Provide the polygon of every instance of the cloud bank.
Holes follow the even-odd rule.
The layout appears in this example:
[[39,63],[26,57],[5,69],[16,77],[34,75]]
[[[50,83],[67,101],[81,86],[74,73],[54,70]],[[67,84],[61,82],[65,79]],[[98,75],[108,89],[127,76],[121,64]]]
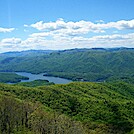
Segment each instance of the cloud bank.
[[14,49],[18,51],[20,50],[37,49],[51,49],[58,50],[76,48],[84,48],[101,47],[107,48],[116,47],[123,47],[121,46],[128,47],[134,47],[134,33],[130,33],[132,34],[119,35],[121,34],[106,35],[100,36],[94,36],[90,38],[81,37],[81,36],[76,37],[76,36],[72,38],[65,37],[61,38],[50,39],[46,39],[42,37],[30,37],[23,41],[22,40],[18,38],[4,39],[0,42],[0,45],[3,50],[7,50],[8,47],[8,51],[13,51]]
[[[0,40],[0,47],[1,52],[10,51],[14,51],[12,50],[18,51],[32,49],[49,49],[60,50],[64,49],[81,48],[103,47],[109,48],[114,47],[134,47],[134,20],[122,20],[114,22],[110,22],[106,23],[103,20],[97,21],[95,23],[88,21],[81,20],[76,22],[70,21],[64,21],[63,19],[59,19],[54,22],[46,22],[40,21],[30,25],[24,25],[24,30],[26,27],[26,30],[30,31],[28,35],[26,39],[18,38],[14,37],[10,38],[4,38]],[[11,29],[0,29],[0,32],[10,32],[14,30],[14,28],[9,28]]]
[[114,28],[118,30],[129,29],[134,30],[134,20],[127,21],[123,20],[115,22],[104,23],[101,19],[101,22],[95,23],[88,21],[80,20],[82,21],[75,22],[71,22],[73,21],[66,22],[62,19],[58,19],[56,22],[53,22],[43,23],[43,21],[40,21],[34,24],[29,25],[34,28],[35,28],[40,31],[49,31],[47,32],[51,31],[55,31],[60,32],[66,34],[72,34],[76,35],[81,34],[86,34],[90,32],[98,33],[105,32],[106,29],[110,29]]

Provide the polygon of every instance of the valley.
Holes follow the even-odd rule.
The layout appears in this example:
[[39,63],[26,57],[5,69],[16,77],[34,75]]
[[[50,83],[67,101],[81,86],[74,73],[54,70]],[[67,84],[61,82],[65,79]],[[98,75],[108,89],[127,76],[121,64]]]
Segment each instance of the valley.
[[[0,104],[1,102],[0,115],[2,118],[0,132],[9,133],[17,133],[40,134],[38,133],[52,134],[55,132],[62,134],[70,134],[73,130],[73,134],[81,133],[82,134],[122,134],[133,134],[134,130],[134,69],[134,51],[130,49],[108,50],[89,50],[73,49],[75,50],[57,51],[53,51],[49,53],[38,53],[38,51],[30,52],[29,51],[22,54],[19,51],[19,56],[15,52],[11,53],[0,54],[0,75]],[[14,84],[3,84],[8,82],[14,82]],[[10,109],[10,112],[3,111]],[[16,114],[17,118],[14,118],[14,114]],[[23,111],[18,113],[19,110]]]

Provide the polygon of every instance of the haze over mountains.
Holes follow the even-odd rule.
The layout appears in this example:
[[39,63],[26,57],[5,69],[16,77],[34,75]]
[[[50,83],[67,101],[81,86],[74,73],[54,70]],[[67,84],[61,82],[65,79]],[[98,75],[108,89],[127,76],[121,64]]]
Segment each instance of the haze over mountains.
[[1,53],[2,54],[16,54],[16,56],[22,55],[21,56],[24,54],[33,53],[37,53],[35,54],[39,53],[43,53],[46,54],[44,53],[48,54],[46,53],[59,52],[71,52],[69,51],[74,52],[81,52],[79,51],[83,52],[81,51],[95,50],[111,51],[126,50],[134,50],[134,48],[121,47],[118,47],[114,48],[80,48],[82,49],[78,48],[72,49],[58,50],[33,50],[19,51],[12,51]]

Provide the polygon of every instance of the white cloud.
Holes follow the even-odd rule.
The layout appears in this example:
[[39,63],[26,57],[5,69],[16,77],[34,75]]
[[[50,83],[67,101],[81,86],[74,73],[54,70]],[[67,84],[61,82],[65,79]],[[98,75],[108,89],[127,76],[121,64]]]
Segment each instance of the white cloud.
[[85,34],[89,32],[101,32],[105,31],[100,28],[95,24],[94,23],[81,20],[82,21],[75,22],[69,21],[71,22],[66,22],[62,19],[59,19],[55,22],[42,23],[44,22],[42,21],[38,22],[34,24],[31,24],[31,27],[38,29],[40,31],[54,31],[61,32],[65,34],[71,34],[75,35],[76,33],[76,35],[81,34]]
[[114,28],[118,30],[129,29],[134,30],[134,20],[128,20],[130,21],[123,20],[119,20],[121,21],[113,22],[106,23],[104,24],[105,23],[101,24],[95,24],[98,25],[99,28],[103,29],[107,29]]
[[134,47],[134,33],[129,33],[131,34],[123,34],[125,35],[118,34],[98,36],[94,36],[90,38],[85,38],[81,36],[67,37],[54,38],[50,39],[45,38],[36,36],[30,37],[25,40],[21,41],[22,40],[18,38],[4,39],[1,42],[0,40],[0,45],[2,52],[9,50],[9,51],[13,51],[35,49],[49,49],[58,50],[76,48],[84,48],[101,47],[105,48],[118,47]]
[[95,22],[100,23],[104,23],[104,21],[102,20],[98,20]]
[[21,43],[21,39],[19,38],[6,38],[1,41],[1,42],[5,44],[20,44]]
[[0,27],[0,32],[4,33],[9,32],[11,32],[16,29],[14,28],[4,28]]
[[52,34],[48,32],[45,32],[41,33],[34,33],[29,36],[31,37],[46,37],[52,35]]
[[26,24],[24,24],[24,27],[30,27]]
[[110,29],[114,28],[118,30],[128,29],[132,29],[133,31],[134,27],[134,20],[128,20],[130,21],[122,20],[115,22],[104,23],[101,19],[98,23],[93,23],[89,21],[85,21],[83,20],[76,22],[71,22],[73,21],[66,22],[62,19],[58,19],[57,21],[53,22],[49,22],[45,23],[42,21],[38,22],[34,24],[31,24],[31,27],[38,29],[40,31],[55,31],[59,32],[63,34],[70,34],[75,35],[82,34],[86,34],[90,32],[98,33],[105,32],[106,29]]

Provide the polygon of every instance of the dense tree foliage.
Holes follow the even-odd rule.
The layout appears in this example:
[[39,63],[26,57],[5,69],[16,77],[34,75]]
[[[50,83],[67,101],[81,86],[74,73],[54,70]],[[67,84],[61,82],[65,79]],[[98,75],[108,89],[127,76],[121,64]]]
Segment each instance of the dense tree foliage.
[[0,92],[0,133],[3,134],[72,134],[70,133],[76,134],[80,133],[81,134],[86,134],[86,130],[80,122],[76,121],[74,121],[68,117],[62,114],[60,114],[53,112],[49,113],[51,112],[46,111],[44,107],[39,103],[34,103],[23,101],[19,99],[15,98],[16,97],[11,95],[11,94]]
[[[18,99],[26,102],[25,106],[26,105],[30,105],[28,102],[33,102],[28,108],[33,107],[36,109],[36,104],[44,105],[43,106],[44,111],[49,111],[52,115],[55,111],[59,115],[57,123],[60,119],[60,124],[64,125],[59,126],[58,130],[52,129],[54,131],[64,131],[60,128],[71,129],[69,133],[72,131],[77,131],[72,129],[72,126],[80,131],[86,130],[87,133],[114,134],[112,133],[124,134],[131,131],[132,132],[134,128],[134,85],[122,82],[99,83],[79,82],[73,82],[75,83],[65,84],[65,85],[61,84],[32,88],[20,86],[14,86],[12,85],[0,84],[1,97],[4,94],[8,94],[14,96]],[[48,115],[43,118],[42,116],[48,113],[37,112],[37,109],[32,115],[29,110],[28,117],[32,117],[25,123],[24,127],[30,131],[40,133],[35,131],[45,131],[44,134],[51,130],[45,130],[42,127],[47,125],[47,123],[39,119],[47,119]],[[84,126],[84,130],[82,129],[83,127],[79,123],[74,126],[69,120],[71,119],[82,122]],[[68,124],[71,128],[66,128],[66,115],[68,119],[67,120],[72,124]],[[50,119],[48,120],[50,127],[53,122],[50,117]],[[13,124],[9,122],[6,126],[5,131],[9,128],[9,124]],[[32,118],[32,125],[35,125],[33,130],[30,123]],[[14,107],[21,107],[22,102],[20,101],[18,106]],[[63,113],[65,118],[63,120],[62,118]],[[17,115],[19,119],[22,116]],[[8,114],[13,114],[13,112],[11,113],[9,112]],[[15,124],[15,130],[17,129]],[[81,129],[79,130],[79,124]],[[53,128],[55,125],[52,124]],[[11,105],[9,103],[9,108]],[[41,127],[43,129],[38,129]],[[37,116],[35,113],[38,113]],[[29,109],[32,111],[34,110]],[[11,102],[13,101],[8,101]],[[53,132],[56,133],[58,132]],[[80,132],[75,132],[78,133]],[[78,128],[77,127],[78,124]]]
[[18,75],[15,73],[10,73],[0,72],[0,82],[6,83],[10,82],[11,83],[16,83],[21,81],[22,80],[27,80],[30,78],[23,76]]
[[34,87],[48,85],[54,85],[54,83],[52,82],[47,81],[49,80],[43,80],[37,79],[39,80],[35,80],[30,82],[21,82],[13,85],[17,85],[29,87]]

